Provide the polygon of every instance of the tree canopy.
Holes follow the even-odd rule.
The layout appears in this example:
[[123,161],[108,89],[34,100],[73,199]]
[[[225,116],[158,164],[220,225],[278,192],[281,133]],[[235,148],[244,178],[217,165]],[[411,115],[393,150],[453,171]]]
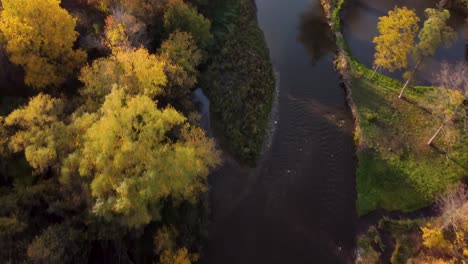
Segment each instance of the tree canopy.
[[164,26],[167,32],[173,32],[177,30],[191,33],[200,48],[205,49],[211,43],[212,37],[210,32],[211,26],[211,22],[202,15],[198,13],[196,9],[191,5],[186,3],[182,0],[169,0],[164,14]]
[[78,34],[75,30],[76,20],[64,9],[60,7],[60,0],[45,0],[41,1],[31,0],[3,0],[3,10],[0,15],[0,29],[6,41],[6,49],[9,55],[11,61],[15,64],[23,66],[26,74],[25,79],[26,84],[38,89],[42,89],[48,86],[58,86],[65,82],[68,76],[81,67],[86,58],[86,53],[81,50],[74,50],[73,46],[77,38]]
[[205,137],[204,132],[198,128],[190,126],[183,115],[170,107],[159,111],[156,105],[149,97],[142,95],[127,97],[123,89],[116,88],[107,96],[101,109],[96,113],[97,117],[96,122],[92,124],[83,136],[83,148],[78,150],[77,154],[71,156],[79,162],[78,171],[80,175],[91,179],[91,194],[96,199],[92,211],[96,214],[110,219],[116,215],[125,224],[131,226],[139,226],[159,217],[160,200],[170,197],[177,200],[193,200],[198,193],[206,188],[204,182],[210,168],[214,167],[219,161],[218,155],[214,149],[214,143]]
[[388,16],[383,16],[379,18],[378,29],[380,35],[374,38],[373,41],[376,45],[376,51],[374,55],[374,63],[376,67],[382,67],[392,72],[397,69],[406,68],[408,63],[407,60],[407,56],[414,46],[414,38],[419,29],[418,23],[419,19],[413,10],[410,10],[405,7],[399,8],[395,6],[395,9],[388,12]]
[[455,40],[457,36],[455,32],[451,27],[447,25],[447,22],[450,17],[450,12],[445,9],[442,10],[429,8],[425,10],[425,12],[427,17],[422,28],[418,34],[419,41],[415,47],[413,54],[414,59],[417,63],[425,57],[433,56],[437,48],[444,44],[447,46],[451,46],[451,42]]

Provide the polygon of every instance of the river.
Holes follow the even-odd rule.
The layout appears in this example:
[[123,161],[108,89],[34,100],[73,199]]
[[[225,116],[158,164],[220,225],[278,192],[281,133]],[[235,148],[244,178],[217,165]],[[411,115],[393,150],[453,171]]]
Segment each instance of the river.
[[355,210],[355,151],[353,141],[353,120],[346,104],[344,91],[340,86],[339,76],[333,68],[334,51],[334,41],[325,20],[318,0],[257,0],[259,25],[264,32],[274,67],[278,74],[279,88],[277,125],[270,148],[263,156],[256,168],[239,167],[236,162],[228,158],[223,166],[214,173],[210,180],[211,187],[212,221],[209,231],[209,241],[204,257],[206,263],[214,264],[335,263],[350,263],[354,262],[355,233],[357,218]]

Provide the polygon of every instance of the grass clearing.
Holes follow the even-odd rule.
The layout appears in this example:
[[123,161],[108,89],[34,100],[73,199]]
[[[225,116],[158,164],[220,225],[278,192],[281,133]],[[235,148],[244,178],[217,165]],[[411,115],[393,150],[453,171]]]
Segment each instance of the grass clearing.
[[358,195],[357,210],[359,215],[364,215],[373,210],[380,209],[406,212],[416,210],[429,205],[451,184],[468,176],[468,134],[462,132],[460,121],[456,129],[460,139],[448,155],[442,151],[448,148],[442,139],[435,140],[435,148],[426,146],[427,142],[441,124],[424,108],[428,103],[425,95],[434,87],[409,87],[404,100],[397,98],[403,84],[396,79],[377,73],[371,81],[372,70],[367,68],[353,57],[345,39],[340,32],[339,21],[339,13],[343,1],[339,1],[332,13],[333,29],[337,37],[336,42],[341,53],[337,60],[338,67],[344,76],[350,91],[358,121],[355,138],[359,146],[357,156],[359,161],[356,176],[356,186]]

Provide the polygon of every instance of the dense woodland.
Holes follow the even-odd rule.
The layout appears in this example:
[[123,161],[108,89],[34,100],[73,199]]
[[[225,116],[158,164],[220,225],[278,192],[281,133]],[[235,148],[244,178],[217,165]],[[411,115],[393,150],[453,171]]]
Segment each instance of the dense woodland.
[[[198,86],[201,75],[208,92],[214,96],[212,102],[220,119],[218,131],[226,139],[239,138],[232,146],[233,155],[253,164],[258,156],[264,134],[260,128],[251,125],[253,119],[266,124],[271,98],[249,110],[250,119],[238,116],[237,107],[249,106],[242,97],[263,96],[273,88],[271,65],[264,50],[260,50],[262,58],[253,57],[254,61],[247,57],[239,61],[236,53],[229,60],[219,58],[246,45],[265,45],[257,27],[254,7],[252,1],[114,0],[2,0],[0,18],[1,101],[0,134],[0,263],[191,263],[200,260],[200,248],[205,237],[208,212],[207,197],[207,177],[211,169],[220,164],[221,159],[214,143],[198,125],[199,117],[190,92]],[[239,63],[262,65],[271,79],[258,91],[249,80],[242,80],[248,72],[240,72],[235,76]],[[227,45],[235,32],[246,25],[251,27],[259,40]],[[232,96],[237,102],[224,102],[222,89],[242,87],[244,91],[240,97]],[[248,142],[238,136],[240,131],[254,135]],[[240,11],[250,14],[241,21]]]
[[[210,98],[214,132],[224,150],[242,164],[254,166],[261,155],[274,94],[275,80],[263,34],[258,27],[254,0],[0,0],[0,218],[0,263],[135,263],[188,264],[202,261],[210,209],[208,201],[208,174],[222,163],[222,155],[215,143],[199,125],[200,117],[191,92],[201,86]],[[365,66],[354,57],[341,33],[340,10],[345,0],[322,2],[338,46],[336,65],[352,95],[356,126],[355,138],[359,163],[356,174],[357,212],[361,217],[377,209],[406,213],[432,205],[435,217],[402,220],[383,218],[358,237],[357,263],[379,263],[389,240],[394,242],[391,263],[466,263],[468,259],[468,191],[461,182],[466,178],[468,159],[468,66],[462,61],[457,64],[443,63],[434,73],[432,86],[418,86],[414,79],[419,67],[441,47],[450,45],[456,35],[448,23],[452,5],[466,5],[466,1],[443,1],[425,11],[425,17],[418,17],[414,11],[403,6],[394,8],[381,18],[376,26],[380,34],[373,39],[376,48],[373,65]],[[396,70],[404,71],[403,83],[386,75]]]

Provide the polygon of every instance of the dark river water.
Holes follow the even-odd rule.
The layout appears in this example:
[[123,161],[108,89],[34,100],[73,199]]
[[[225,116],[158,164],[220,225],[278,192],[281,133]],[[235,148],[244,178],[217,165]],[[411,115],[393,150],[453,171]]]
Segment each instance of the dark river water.
[[[343,29],[343,33],[347,41],[354,56],[368,67],[372,67],[375,46],[372,42],[373,38],[378,35],[377,26],[378,18],[385,15],[396,6],[400,7],[405,6],[416,11],[417,14],[421,21],[420,27],[425,19],[424,10],[427,8],[435,8],[435,1],[425,0],[391,0],[375,0],[371,1],[367,0],[346,0],[342,13]],[[465,11],[458,7],[450,9],[451,13],[451,17],[448,23],[457,33],[458,39],[448,48],[440,47],[437,51],[434,57],[426,59],[417,74],[416,84],[431,85],[433,73],[440,67],[441,62],[446,61],[450,63],[454,63],[468,59],[467,48],[467,42],[468,26],[465,21],[466,16]],[[395,78],[402,79],[402,71],[397,71],[392,74],[385,72]]]
[[345,103],[345,95],[338,76],[333,67],[334,43],[326,23],[318,0],[257,0],[259,23],[264,32],[270,51],[272,62],[278,74],[279,88],[278,123],[270,149],[265,153],[257,168],[242,168],[230,159],[210,178],[213,222],[210,228],[210,239],[204,256],[207,263],[213,264],[332,263],[352,263],[354,259],[356,215],[355,210],[355,166],[352,117]]

